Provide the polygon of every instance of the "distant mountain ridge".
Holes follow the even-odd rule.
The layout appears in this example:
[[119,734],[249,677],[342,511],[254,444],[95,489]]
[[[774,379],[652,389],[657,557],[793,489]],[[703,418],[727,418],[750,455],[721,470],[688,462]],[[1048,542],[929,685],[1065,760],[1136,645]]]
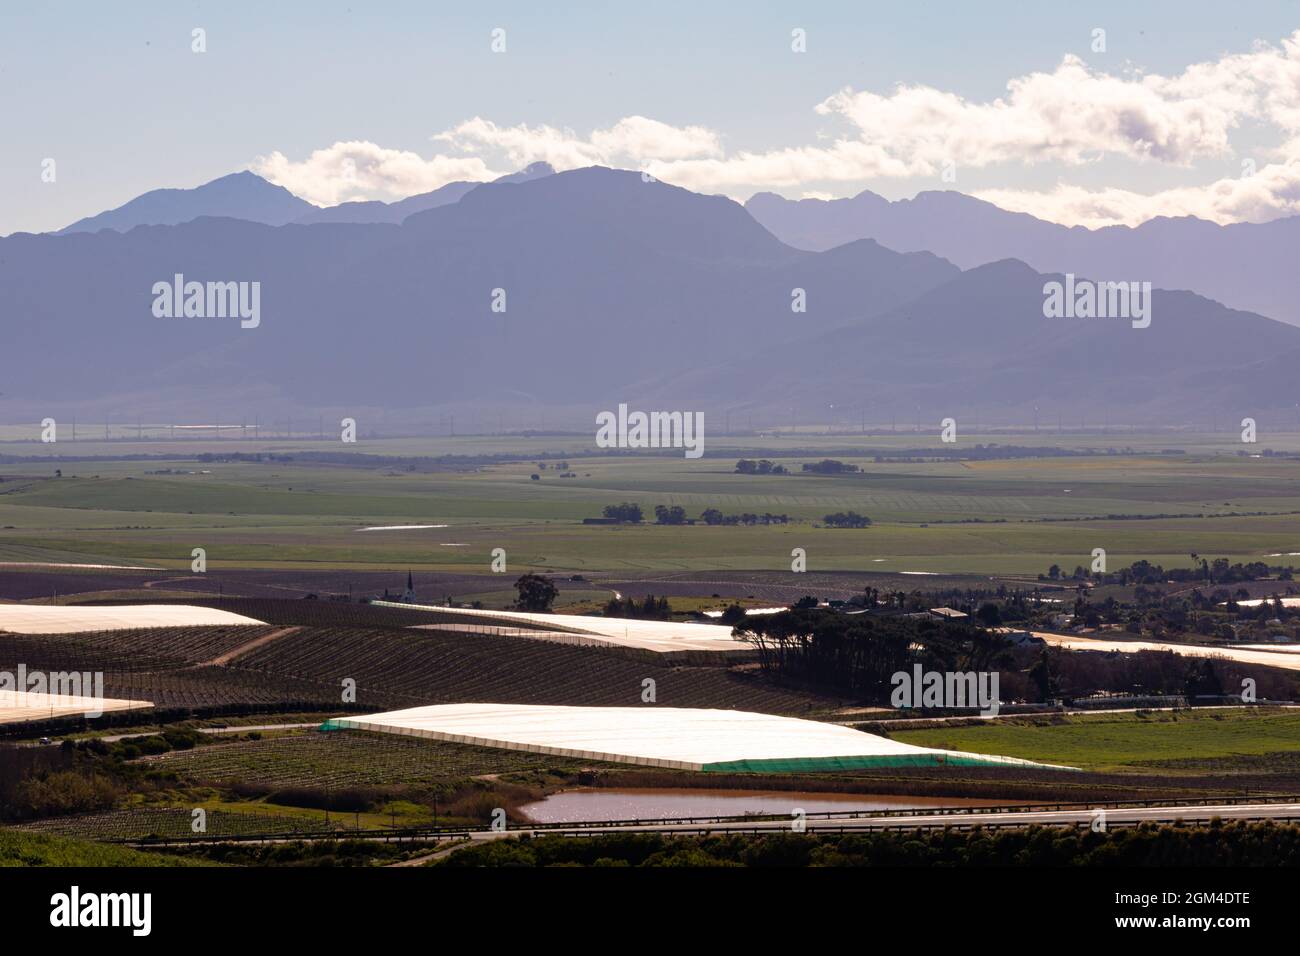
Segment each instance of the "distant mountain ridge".
[[[294,221],[300,224],[327,223],[399,223],[415,213],[456,202],[483,183],[467,181],[455,181],[432,191],[389,203],[377,201],[351,202],[313,210]],[[500,177],[493,182],[523,182],[553,174],[555,170],[549,163],[537,162],[518,172]]]
[[253,173],[245,171],[228,175],[191,189],[160,189],[147,192],[117,208],[79,220],[59,231],[58,235],[107,229],[123,232],[140,225],[176,225],[204,216],[221,216],[276,226],[291,222],[317,208],[284,188],[270,183]]
[[[594,167],[524,180],[483,184],[453,203],[410,215],[402,224],[290,225],[275,227],[228,218],[202,217],[180,225],[57,236],[19,235],[0,240],[0,301],[28,321],[18,322],[6,346],[25,358],[6,374],[4,407],[112,408],[115,414],[176,415],[182,410],[232,419],[339,407],[426,408],[454,402],[539,407],[613,403],[635,383],[662,373],[805,338],[908,301],[958,276],[957,267],[927,253],[900,255],[867,240],[818,255],[781,244],[733,201],[644,180],[639,173]],[[155,283],[171,284],[178,273],[188,282],[260,282],[261,324],[250,331],[231,319],[159,319],[150,312]],[[806,292],[806,313],[791,306],[796,288]]]
[[1007,258],[1019,259],[1041,272],[1067,272],[1115,281],[1143,280],[1165,289],[1188,289],[1232,306],[1300,326],[1300,270],[1294,266],[1300,245],[1300,217],[1287,217],[1260,224],[1244,223],[1223,226],[1193,217],[1152,219],[1136,227],[1114,226],[1094,230],[1051,223],[1023,213],[1008,212],[995,205],[955,191],[930,191],[893,203],[867,190],[850,199],[790,201],[771,193],[757,193],[745,204],[748,211],[776,236],[794,247],[816,251],[868,237],[895,251],[930,251],[966,269]]
[[1134,328],[1126,318],[1050,319],[1043,316],[1044,284],[1062,276],[1042,275],[1016,259],[976,267],[898,308],[809,338],[798,350],[769,349],[705,370],[690,370],[646,386],[653,400],[678,395],[706,404],[742,389],[745,381],[757,379],[795,408],[840,408],[850,421],[864,413],[876,422],[895,418],[909,428],[917,418],[935,430],[942,417],[953,417],[967,430],[983,415],[1019,408],[1025,424],[1039,411],[1045,424],[1060,417],[1072,426],[1139,421],[1233,425],[1243,417],[1273,412],[1273,421],[1289,420],[1282,411],[1295,402],[1294,368],[1300,367],[1300,329],[1255,314],[1233,311],[1188,291],[1154,291],[1150,328]]
[[[511,409],[586,426],[597,411],[618,407],[702,411],[711,423],[736,412],[757,424],[898,419],[935,424],[943,416],[1028,423],[1039,416],[1092,423],[1171,424],[1294,419],[1300,329],[1190,293],[1156,289],[1150,328],[1134,328],[1128,319],[1046,318],[1044,285],[1055,278],[1012,258],[962,271],[931,252],[901,253],[864,238],[813,253],[786,245],[735,202],[644,179],[638,172],[594,167],[479,185],[455,201],[411,214],[401,222],[274,226],[205,215],[182,224],[0,239],[0,301],[15,320],[7,324],[2,417],[127,415],[156,420],[234,421],[353,413],[435,420],[438,408],[494,417]],[[257,328],[242,328],[238,317],[164,318],[153,313],[160,282],[170,303],[177,282],[259,287]]]
[[[206,216],[231,218],[274,226],[296,223],[399,223],[412,214],[455,202],[483,183],[458,180],[432,191],[389,203],[378,201],[349,202],[329,207],[318,207],[251,172],[245,171],[224,176],[194,188],[172,188],[152,190],[114,209],[79,220],[55,233],[61,235],[110,229],[121,232],[143,225],[177,225]],[[536,162],[518,172],[500,177],[494,182],[523,182],[553,174],[555,170],[546,162]]]

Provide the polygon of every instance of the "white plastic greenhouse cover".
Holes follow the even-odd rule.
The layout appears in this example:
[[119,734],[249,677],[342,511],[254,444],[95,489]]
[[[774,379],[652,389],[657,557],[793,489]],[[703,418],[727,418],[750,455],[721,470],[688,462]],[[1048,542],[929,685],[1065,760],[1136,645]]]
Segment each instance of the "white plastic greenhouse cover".
[[0,690],[0,724],[18,723],[43,720],[57,717],[83,715],[89,716],[118,711],[154,707],[150,701],[106,698],[60,694],[47,694],[28,691]]
[[374,601],[372,605],[435,612],[442,616],[489,626],[522,627],[533,625],[562,629],[570,633],[590,635],[606,643],[658,652],[691,651],[733,652],[750,650],[750,645],[733,638],[731,626],[712,624],[638,620],[590,616],[473,609]]
[[215,608],[185,605],[58,606],[19,604],[0,604],[0,631],[25,634],[55,634],[156,627],[238,625],[260,625],[264,622]]
[[1011,758],[917,747],[834,724],[742,711],[656,707],[591,707],[476,703],[426,706],[364,716],[335,718],[322,725],[325,730],[352,729],[413,736],[491,748],[518,750],[590,760],[710,772],[786,772],[859,769],[883,766],[1012,764],[1024,766],[1049,766]]

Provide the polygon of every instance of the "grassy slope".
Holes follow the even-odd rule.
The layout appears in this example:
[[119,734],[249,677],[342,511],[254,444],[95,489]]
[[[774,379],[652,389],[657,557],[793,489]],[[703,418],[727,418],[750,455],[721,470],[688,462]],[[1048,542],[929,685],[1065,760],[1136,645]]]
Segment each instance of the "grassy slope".
[[45,835],[21,832],[0,828],[0,866],[112,867],[121,866],[178,866],[211,865],[179,858],[137,851],[129,848]]

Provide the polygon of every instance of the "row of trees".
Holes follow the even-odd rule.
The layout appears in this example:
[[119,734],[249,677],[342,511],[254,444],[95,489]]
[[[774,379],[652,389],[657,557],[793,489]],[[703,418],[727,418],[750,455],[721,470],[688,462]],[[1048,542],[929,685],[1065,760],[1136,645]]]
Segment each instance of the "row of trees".
[[667,525],[678,525],[685,524],[687,520],[685,509],[681,506],[671,506],[657,505],[655,509],[656,523]]
[[1217,558],[1210,561],[1193,552],[1189,555],[1195,565],[1191,568],[1166,568],[1143,559],[1133,562],[1130,566],[1107,573],[1095,573],[1079,564],[1068,577],[1059,565],[1053,564],[1044,575],[1040,575],[1040,580],[1089,580],[1098,583],[1128,586],[1134,584],[1156,585],[1168,582],[1183,583],[1227,584],[1276,578],[1280,580],[1293,580],[1294,570],[1291,566],[1271,566],[1264,562],[1231,563],[1227,558]]
[[603,515],[606,519],[629,523],[640,523],[644,517],[643,511],[639,505],[629,502],[624,502],[617,504],[604,506]]
[[790,520],[789,515],[766,513],[760,515],[752,513],[734,514],[725,514],[714,508],[710,508],[701,513],[701,519],[708,525],[758,525],[787,524]]
[[[1163,650],[1117,655],[1065,650],[1032,644],[1016,647],[1001,635],[974,622],[912,617],[898,614],[848,616],[806,605],[773,615],[723,618],[734,626],[736,635],[757,649],[761,670],[776,679],[876,702],[888,701],[892,675],[919,663],[929,672],[999,671],[1002,700],[1044,701],[1112,693],[1198,697],[1241,693],[1244,678],[1255,680],[1259,699],[1291,699],[1300,689],[1300,675],[1226,660],[1191,659]],[[1001,609],[988,601],[976,613],[981,624],[995,625]]]
[[840,512],[825,515],[823,519],[824,524],[833,528],[862,528],[869,527],[872,523],[870,518],[852,511]]
[[744,618],[734,633],[757,650],[761,669],[782,678],[848,693],[869,700],[887,700],[890,677],[916,663],[938,671],[987,671],[1008,658],[1009,643],[997,634],[963,623],[898,616],[849,616],[816,607],[802,607],[779,613]]
[[[700,518],[706,525],[759,525],[786,524],[791,520],[788,515],[767,513],[761,514],[748,513],[728,515],[715,508],[708,508],[701,513]],[[607,519],[624,523],[641,523],[645,517],[642,507],[634,503],[624,502],[620,504],[604,506],[603,515]],[[662,525],[685,525],[690,519],[681,505],[666,506],[661,504],[654,507],[655,523]]]
[[633,597],[621,598],[611,598],[604,608],[604,616],[608,617],[653,620],[669,620],[671,616],[671,608],[666,597],[657,598],[649,593],[639,605]]
[[819,462],[802,464],[802,471],[814,474],[833,475],[857,473],[861,470],[859,466],[832,459],[825,459]]

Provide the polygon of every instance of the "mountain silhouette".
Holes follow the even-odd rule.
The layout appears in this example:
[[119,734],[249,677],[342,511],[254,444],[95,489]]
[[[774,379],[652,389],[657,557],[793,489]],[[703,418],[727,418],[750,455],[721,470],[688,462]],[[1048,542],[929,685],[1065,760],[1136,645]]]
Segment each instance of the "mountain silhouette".
[[642,385],[651,402],[675,395],[708,406],[746,392],[746,382],[762,381],[775,400],[755,399],[755,410],[779,422],[782,410],[839,408],[846,420],[898,421],[911,428],[918,418],[934,434],[942,417],[954,417],[968,428],[979,418],[1031,423],[1036,405],[1043,421],[1099,426],[1105,423],[1232,424],[1247,416],[1291,426],[1286,410],[1294,404],[1293,371],[1300,359],[1300,329],[1254,314],[1235,311],[1189,292],[1154,290],[1150,327],[1136,328],[1124,318],[1045,318],[1043,285],[1064,277],[1040,274],[1018,260],[1004,260],[975,268],[897,308],[807,339],[798,349],[772,348],[708,369],[690,370]]
[[1099,279],[1149,281],[1159,288],[1191,290],[1237,308],[1259,313],[1293,324],[1300,324],[1300,269],[1294,268],[1294,252],[1300,245],[1300,217],[1287,217],[1260,224],[1244,223],[1222,226],[1193,217],[1158,217],[1136,227],[1114,226],[1094,230],[1051,223],[953,191],[924,191],[914,198],[891,202],[867,190],[850,199],[790,201],[770,193],[758,193],[745,204],[748,211],[774,234],[794,247],[821,251],[856,239],[871,238],[896,251],[929,250],[965,269],[1006,258],[1016,258],[1043,272],[1070,272]]
[[241,172],[222,177],[192,189],[160,189],[147,192],[119,207],[78,221],[60,230],[58,235],[107,229],[124,232],[140,225],[173,225],[187,222],[202,216],[222,216],[271,225],[281,225],[298,219],[316,207],[251,172]]
[[[34,411],[58,405],[88,417],[105,408],[116,414],[223,416],[229,420],[330,408],[416,409],[455,403],[573,407],[615,403],[635,383],[674,369],[712,363],[781,342],[794,348],[811,336],[902,304],[958,276],[957,267],[928,253],[898,254],[867,240],[820,254],[793,249],[777,240],[732,200],[689,192],[630,172],[596,167],[479,186],[456,202],[410,215],[402,224],[330,224],[269,226],[230,218],[201,217],[176,226],[141,226],[124,233],[16,236],[0,240],[0,296],[23,318],[7,345],[23,356],[5,388],[9,405]],[[260,282],[261,325],[245,330],[233,319],[153,317],[154,283],[171,283],[176,273],[192,282]]]
[[[313,210],[294,221],[300,224],[332,222],[369,223],[400,223],[412,214],[456,202],[469,192],[482,184],[478,182],[455,181],[432,191],[389,203],[377,201],[351,202]],[[532,163],[523,170],[499,178],[494,182],[523,182],[543,176],[554,174],[555,170],[547,162]]]

